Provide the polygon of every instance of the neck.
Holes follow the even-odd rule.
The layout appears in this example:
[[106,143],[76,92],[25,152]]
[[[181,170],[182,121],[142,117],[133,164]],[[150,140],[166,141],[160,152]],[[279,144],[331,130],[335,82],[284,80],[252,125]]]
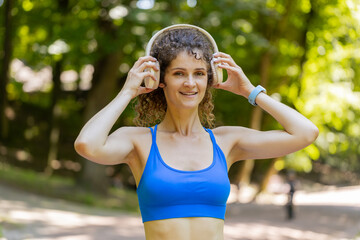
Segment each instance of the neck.
[[187,136],[191,135],[193,133],[202,131],[203,129],[198,113],[198,108],[190,110],[179,111],[168,108],[164,119],[159,125],[160,129],[163,130],[170,132],[176,132],[180,134],[180,135]]

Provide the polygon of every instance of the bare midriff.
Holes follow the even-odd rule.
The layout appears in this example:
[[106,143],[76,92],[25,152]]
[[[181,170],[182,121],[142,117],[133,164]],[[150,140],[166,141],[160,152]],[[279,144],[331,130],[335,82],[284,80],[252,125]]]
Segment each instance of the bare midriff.
[[223,236],[224,220],[215,218],[203,217],[195,217],[191,218],[178,218],[150,221],[144,223],[145,232],[146,240],[199,240],[203,239],[210,240],[223,240]]

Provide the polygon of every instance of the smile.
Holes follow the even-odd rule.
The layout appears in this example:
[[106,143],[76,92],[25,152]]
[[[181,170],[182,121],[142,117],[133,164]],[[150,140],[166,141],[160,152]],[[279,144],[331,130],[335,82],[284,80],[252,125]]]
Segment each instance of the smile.
[[197,92],[179,92],[183,95],[190,96],[197,95]]

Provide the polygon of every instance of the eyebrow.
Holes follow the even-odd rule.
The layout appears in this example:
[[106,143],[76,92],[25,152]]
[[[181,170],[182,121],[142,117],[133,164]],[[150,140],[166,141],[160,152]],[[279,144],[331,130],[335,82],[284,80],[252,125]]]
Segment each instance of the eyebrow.
[[[178,70],[187,70],[185,68],[178,67],[170,69],[171,71]],[[195,68],[195,70],[201,70],[206,71],[206,68]]]

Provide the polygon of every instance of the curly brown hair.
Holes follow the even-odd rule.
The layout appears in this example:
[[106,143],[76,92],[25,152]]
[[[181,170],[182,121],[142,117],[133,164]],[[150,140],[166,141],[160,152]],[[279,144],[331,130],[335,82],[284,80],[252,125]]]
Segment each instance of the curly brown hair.
[[[212,112],[214,108],[211,86],[213,81],[213,74],[210,67],[210,63],[214,49],[211,43],[206,36],[197,29],[187,28],[181,29],[174,29],[166,31],[155,40],[150,55],[156,58],[160,65],[160,82],[165,84],[164,80],[166,69],[170,64],[178,55],[180,53],[184,51],[198,59],[205,61],[207,65],[208,82],[206,91],[204,97],[199,106],[199,114],[201,122],[205,127],[213,128],[215,116]],[[134,119],[134,123],[138,126],[148,127],[161,122],[164,118],[167,108],[167,104],[162,87],[157,89],[147,94],[138,95],[135,107],[137,115]],[[194,50],[200,50],[202,54],[199,56],[198,52]]]

